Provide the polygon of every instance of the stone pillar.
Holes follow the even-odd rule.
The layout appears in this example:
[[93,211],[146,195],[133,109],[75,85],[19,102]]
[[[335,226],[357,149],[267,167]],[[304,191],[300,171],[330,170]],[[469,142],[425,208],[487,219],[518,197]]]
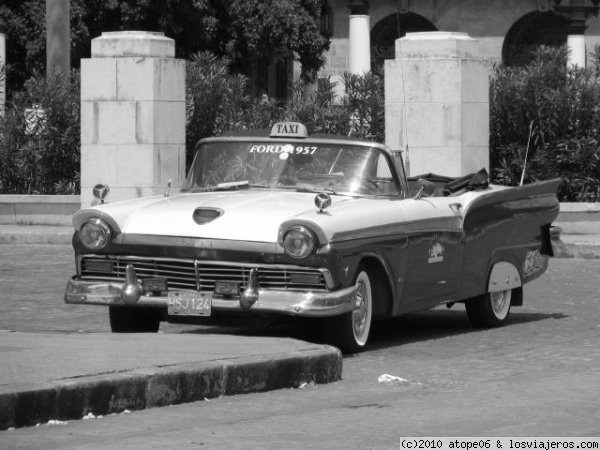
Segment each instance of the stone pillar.
[[567,45],[569,54],[568,57],[568,65],[572,67],[577,66],[581,68],[586,68],[586,56],[585,33],[587,26],[587,21],[588,15],[592,12],[586,10],[585,2],[580,0],[570,1],[568,7],[568,30]]
[[600,9],[599,0],[570,0],[563,2],[560,0],[555,0],[554,11],[562,16],[568,21],[567,38],[567,45],[569,53],[568,60],[568,66],[586,68],[586,55],[585,32],[587,28],[587,18],[594,16],[598,16]]
[[575,67],[586,68],[586,55],[585,32],[587,28],[587,13],[582,9],[577,8],[576,6],[569,6],[573,9],[570,11],[569,20],[567,41],[568,55],[568,65],[571,67]]
[[567,38],[567,45],[569,54],[568,58],[568,62],[569,66],[573,67],[577,66],[581,68],[586,68],[586,53],[585,36],[582,34],[569,34]]
[[170,179],[173,184],[172,192],[182,186],[185,173],[185,61],[175,58],[174,40],[164,37],[163,33],[130,31],[103,33],[101,37],[92,40],[92,58],[81,60],[81,195],[82,208],[97,203],[92,195],[92,187],[99,183],[107,183],[111,190],[107,202],[146,196],[163,194]]
[[352,0],[348,6],[350,8],[349,25],[349,58],[348,65],[350,73],[361,75],[371,70],[370,51],[370,17],[368,14],[368,2],[365,0]]
[[357,74],[361,75],[371,70],[370,53],[370,38],[369,15],[351,15],[349,26],[349,72],[353,74]]
[[411,176],[432,172],[455,177],[477,171],[485,167],[489,172],[489,63],[480,57],[478,41],[463,33],[424,32],[410,33],[396,41],[396,59],[385,61],[385,115],[386,143],[391,149],[405,151],[408,144]]

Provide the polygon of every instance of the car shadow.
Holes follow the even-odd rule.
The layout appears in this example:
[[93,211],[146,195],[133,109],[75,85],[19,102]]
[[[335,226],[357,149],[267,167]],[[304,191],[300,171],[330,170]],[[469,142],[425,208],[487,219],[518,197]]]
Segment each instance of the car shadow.
[[[404,315],[399,317],[379,322],[374,326],[369,345],[369,349],[380,349],[405,345],[417,342],[432,340],[466,334],[475,334],[487,329],[472,326],[464,310],[457,310],[437,308],[432,310]],[[561,313],[523,312],[517,312],[513,310],[506,324],[502,327],[503,329],[515,327],[523,324],[551,319],[563,319],[569,316]]]
[[[440,308],[421,312],[408,314],[395,318],[375,322],[371,334],[367,351],[401,346],[413,343],[432,340],[466,334],[476,334],[486,329],[472,327],[464,310]],[[249,317],[222,320],[211,324],[195,327],[188,326],[180,333],[189,334],[217,334],[262,337],[291,338],[317,344],[324,344],[320,320],[288,317],[282,318]],[[523,324],[552,319],[563,319],[569,316],[561,313],[521,312],[512,310],[507,324],[503,328],[515,327]]]

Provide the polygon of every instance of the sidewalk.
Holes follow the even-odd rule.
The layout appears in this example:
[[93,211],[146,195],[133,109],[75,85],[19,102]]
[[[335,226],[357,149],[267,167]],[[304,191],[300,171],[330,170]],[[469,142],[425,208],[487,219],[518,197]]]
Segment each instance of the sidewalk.
[[[71,244],[71,240],[73,233],[72,227],[62,226],[29,226],[7,225],[0,225],[0,244]],[[600,259],[600,229],[597,234],[562,234],[560,239],[564,245],[559,245],[563,251],[557,252],[556,256],[566,258],[574,257],[584,259]]]
[[342,354],[334,347],[307,343],[287,338],[245,336],[177,334],[81,334],[25,333],[0,331],[0,430],[46,423],[52,420],[77,420],[89,415],[98,416],[121,412],[211,399],[216,397],[333,382],[341,380]]

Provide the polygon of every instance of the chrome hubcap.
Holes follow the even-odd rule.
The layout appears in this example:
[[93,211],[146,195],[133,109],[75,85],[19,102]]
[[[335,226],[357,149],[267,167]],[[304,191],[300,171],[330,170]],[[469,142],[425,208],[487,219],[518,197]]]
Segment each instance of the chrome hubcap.
[[366,327],[368,310],[368,306],[365,299],[365,294],[366,288],[364,283],[360,282],[357,287],[356,294],[356,305],[353,316],[354,320],[354,333],[355,337],[359,340],[363,337]]
[[490,293],[491,301],[491,305],[495,315],[500,319],[502,319],[507,316],[510,305],[511,297],[511,290],[504,290],[506,291],[494,292]]
[[361,272],[356,281],[355,308],[352,314],[352,330],[356,344],[360,346],[366,345],[371,327],[372,303],[372,294],[370,280],[366,272]]

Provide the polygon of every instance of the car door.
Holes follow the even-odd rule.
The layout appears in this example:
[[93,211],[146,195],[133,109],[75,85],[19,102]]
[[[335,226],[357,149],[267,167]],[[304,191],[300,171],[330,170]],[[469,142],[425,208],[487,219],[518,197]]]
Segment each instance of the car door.
[[403,302],[408,309],[418,309],[425,308],[446,299],[450,299],[460,286],[464,237],[460,209],[446,198],[440,197],[432,197],[415,200],[411,199],[402,201],[402,208],[407,221],[408,247],[407,246],[408,259],[403,291]]

